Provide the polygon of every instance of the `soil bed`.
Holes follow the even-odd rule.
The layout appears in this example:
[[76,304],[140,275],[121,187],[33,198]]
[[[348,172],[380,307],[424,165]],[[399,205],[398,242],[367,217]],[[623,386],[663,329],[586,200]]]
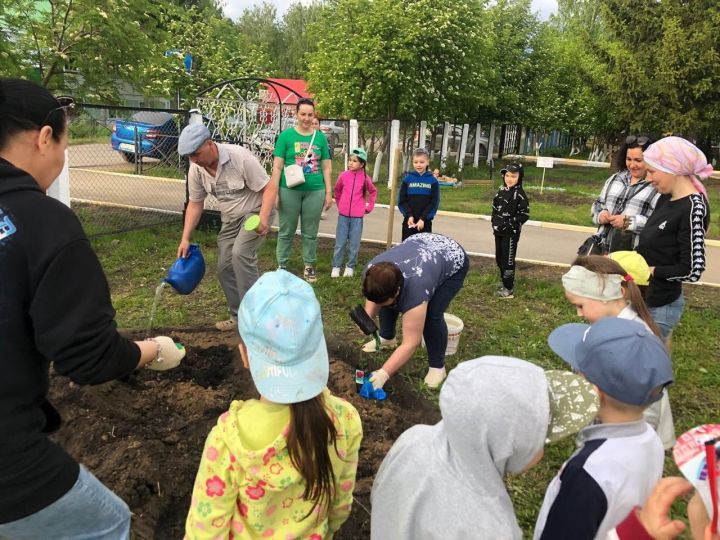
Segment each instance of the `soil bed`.
[[[203,329],[164,331],[186,346],[188,356],[179,368],[165,373],[141,371],[126,381],[115,381],[95,387],[79,387],[63,377],[53,376],[50,399],[62,414],[65,423],[53,438],[127,503],[133,513],[133,539],[182,539],[192,486],[205,439],[220,414],[227,409],[231,400],[258,397],[249,373],[241,367],[236,347],[238,336]],[[342,540],[370,538],[370,491],[374,477],[383,458],[396,438],[409,427],[418,423],[434,423],[440,419],[436,405],[424,399],[399,376],[388,383],[389,399],[385,402],[366,401],[358,396],[354,379],[355,364],[359,359],[357,349],[338,339],[329,345],[331,358],[329,387],[337,395],[350,401],[360,411],[364,432],[352,514],[335,539]]]

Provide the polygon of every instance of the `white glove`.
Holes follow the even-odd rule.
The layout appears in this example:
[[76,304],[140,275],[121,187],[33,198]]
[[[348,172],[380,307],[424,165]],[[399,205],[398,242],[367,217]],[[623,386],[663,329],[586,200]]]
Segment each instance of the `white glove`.
[[[394,338],[387,340],[381,337],[380,338],[380,349],[389,349],[397,347],[397,340],[398,339]],[[370,353],[377,352],[377,345],[375,339],[373,339],[364,344],[361,351]]]
[[176,344],[170,337],[164,336],[159,336],[149,339],[158,345],[158,353],[157,358],[146,365],[148,369],[159,371],[165,371],[177,367],[185,356],[186,352],[184,347],[180,344]]
[[388,381],[389,377],[390,377],[384,369],[380,368],[372,373],[369,379],[373,386],[373,389],[376,390],[383,388],[384,384]]

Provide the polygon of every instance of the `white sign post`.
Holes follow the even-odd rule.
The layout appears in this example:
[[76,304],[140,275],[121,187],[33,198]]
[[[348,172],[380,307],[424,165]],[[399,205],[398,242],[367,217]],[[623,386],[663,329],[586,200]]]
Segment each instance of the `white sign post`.
[[359,146],[358,142],[359,130],[358,121],[355,119],[350,119],[349,124],[348,147],[346,150],[344,157],[345,161],[345,168],[347,171],[347,164],[349,153],[355,148]]
[[542,178],[541,182],[540,193],[542,196],[544,186],[544,182],[545,174],[547,168],[554,168],[554,159],[551,157],[537,157],[537,162],[536,164],[538,168],[542,168],[543,170]]
[[350,119],[349,124],[349,143],[348,141],[349,151],[359,146],[358,142],[359,136],[359,127],[357,119]]
[[427,121],[421,121],[419,130],[418,139],[418,148],[426,148],[426,139],[427,125]]
[[463,124],[460,148],[458,152],[457,160],[458,166],[458,170],[461,171],[464,165],[464,161],[467,145],[468,140],[469,124]]
[[399,148],[400,122],[399,120],[392,120],[391,123],[390,137],[389,160],[390,158],[389,169],[388,188],[390,189],[394,178],[397,174],[396,169],[398,164],[394,158],[395,154],[395,150]]
[[479,165],[479,158],[480,138],[482,134],[481,124],[476,124],[476,129],[474,143],[473,161],[473,165],[476,169]]
[[444,171],[446,164],[448,148],[450,129],[450,123],[445,121],[443,131],[443,136],[441,150],[440,167],[441,171]]

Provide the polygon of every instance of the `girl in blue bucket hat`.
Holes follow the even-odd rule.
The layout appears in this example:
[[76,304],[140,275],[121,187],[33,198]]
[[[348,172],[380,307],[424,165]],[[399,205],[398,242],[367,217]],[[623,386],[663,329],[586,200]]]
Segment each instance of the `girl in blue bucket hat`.
[[264,274],[250,289],[242,301],[238,314],[239,331],[243,341],[239,346],[244,365],[249,368],[260,399],[234,400],[208,436],[194,486],[192,500],[186,524],[186,539],[271,537],[276,538],[331,538],[349,516],[354,488],[362,429],[358,412],[351,404],[331,394],[327,388],[329,365],[319,304],[310,285],[284,270]]

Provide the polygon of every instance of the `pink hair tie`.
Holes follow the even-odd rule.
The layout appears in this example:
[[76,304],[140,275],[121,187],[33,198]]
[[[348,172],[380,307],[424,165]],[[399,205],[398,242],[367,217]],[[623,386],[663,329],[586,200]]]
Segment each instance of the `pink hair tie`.
[[623,277],[623,280],[627,282],[630,281],[634,281],[633,277],[629,274],[628,274]]

